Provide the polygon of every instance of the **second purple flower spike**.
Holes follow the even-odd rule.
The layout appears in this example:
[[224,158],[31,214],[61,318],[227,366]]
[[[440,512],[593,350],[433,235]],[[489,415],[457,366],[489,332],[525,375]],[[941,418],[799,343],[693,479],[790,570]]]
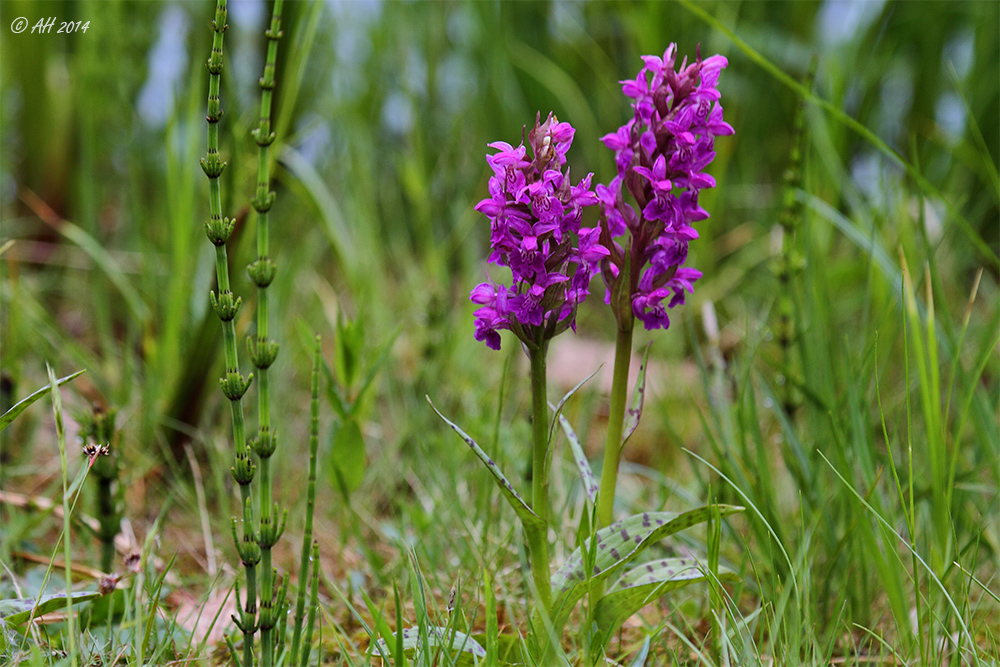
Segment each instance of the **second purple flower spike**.
[[[608,289],[607,301],[612,304],[620,327],[631,322],[633,316],[643,321],[647,329],[667,328],[670,322],[665,309],[684,303],[685,294],[702,274],[696,269],[685,267],[689,241],[699,236],[691,224],[710,216],[697,202],[700,189],[715,186],[714,178],[703,171],[715,157],[714,137],[734,134],[733,128],[724,121],[717,85],[720,73],[729,63],[721,54],[702,60],[699,54],[690,66],[685,59],[675,71],[676,45],[671,43],[663,56],[643,56],[644,66],[634,80],[621,81],[624,94],[633,100],[634,117],[617,131],[601,138],[607,147],[615,151],[618,175],[607,185],[598,185],[596,191],[604,212],[601,241],[610,254],[601,267]],[[629,231],[631,242],[627,252],[614,240]],[[633,196],[639,212],[623,199],[623,187]],[[624,285],[619,279],[626,266],[628,278]]]

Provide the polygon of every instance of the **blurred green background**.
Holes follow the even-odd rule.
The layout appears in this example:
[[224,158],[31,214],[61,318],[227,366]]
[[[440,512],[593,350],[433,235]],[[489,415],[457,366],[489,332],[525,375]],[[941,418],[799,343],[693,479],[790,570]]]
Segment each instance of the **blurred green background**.
[[[679,317],[693,317],[704,298],[716,302],[725,322],[765,309],[774,287],[765,264],[772,252],[768,239],[780,211],[783,173],[788,166],[797,96],[699,18],[678,4],[590,2],[458,3],[322,2],[311,24],[309,4],[291,3],[285,20],[289,46],[279,55],[276,245],[284,280],[277,286],[285,339],[294,338],[297,317],[321,333],[326,324],[316,283],[324,283],[350,316],[362,313],[383,334],[402,322],[413,354],[435,350],[461,356],[472,310],[463,297],[484,268],[486,225],[470,208],[485,194],[487,142],[516,141],[537,112],[553,111],[578,128],[570,164],[606,183],[614,165],[598,138],[627,120],[629,109],[615,82],[635,75],[642,53],[660,53],[674,40],[681,54],[721,52],[731,59],[720,90],[736,138],[720,140],[713,172],[720,186],[703,197],[713,217],[702,223],[692,262],[706,273],[694,301]],[[43,2],[3,1],[1,199],[4,238],[18,241],[5,253],[4,367],[15,382],[48,360],[60,367],[85,365],[97,392],[115,403],[181,401],[186,357],[208,333],[199,329],[210,281],[210,248],[200,236],[208,199],[196,159],[204,152],[205,57],[211,8],[208,2]],[[826,125],[810,134],[807,175],[810,192],[848,217],[860,208],[892,259],[899,243],[920,235],[963,294],[975,269],[984,265],[990,284],[997,276],[998,215],[995,170],[998,140],[998,35],[996,2],[831,2],[707,3],[700,5],[781,70],[799,81],[814,54],[820,59],[815,92],[857,120],[920,169],[942,198],[921,192],[900,168],[857,134],[812,107],[809,114]],[[227,214],[245,218],[252,190],[255,147],[248,133],[258,102],[256,79],[262,63],[265,2],[231,2],[224,95],[223,153],[230,163],[225,190]],[[86,34],[14,34],[9,26],[18,16],[90,22]],[[584,313],[585,336],[607,338],[608,321],[598,305]],[[864,252],[828,226],[830,257]],[[878,211],[921,208],[919,230]],[[240,286],[251,234],[242,234],[234,274]],[[661,346],[680,349],[682,336],[666,335]],[[834,304],[850,322],[857,304]]]
[[[726,33],[683,5],[669,2],[331,2],[289,4],[278,62],[272,254],[280,269],[273,289],[274,334],[283,346],[275,372],[277,420],[289,453],[278,464],[291,486],[304,476],[310,332],[321,333],[331,360],[338,316],[359,322],[362,366],[372,363],[381,345],[392,344],[362,427],[368,463],[358,502],[365,517],[387,517],[419,535],[460,510],[427,507],[466,482],[489,488],[486,478],[428,410],[424,395],[495,448],[511,468],[524,464],[526,379],[510,371],[508,398],[494,432],[501,375],[519,354],[510,338],[496,354],[474,341],[468,290],[484,277],[489,225],[472,207],[486,194],[488,141],[519,142],[524,126],[551,110],[578,130],[570,156],[573,173],[608,182],[614,157],[598,140],[630,117],[617,81],[636,76],[642,54],[662,52],[675,41],[681,54],[724,54],[730,59],[718,89],[735,136],[718,139],[712,172],[719,186],[701,196],[712,217],[701,224],[689,263],[706,274],[668,332],[648,337],[662,369],[630,457],[663,489],[636,491],[639,505],[729,492],[719,478],[680,452],[686,446],[737,475],[793,553],[816,566],[815,610],[833,626],[838,607],[821,594],[845,590],[852,618],[871,623],[883,573],[863,570],[873,548],[850,541],[862,511],[814,452],[820,448],[864,489],[876,485],[892,500],[885,448],[902,460],[907,441],[906,391],[921,388],[903,350],[902,251],[926,309],[925,265],[931,278],[945,371],[957,360],[956,400],[969,399],[969,421],[947,432],[958,475],[954,531],[959,551],[976,541],[975,562],[996,576],[997,530],[1000,445],[996,425],[1000,121],[1000,3],[876,1],[706,2],[696,5],[749,46],[742,50]],[[46,361],[61,375],[87,368],[66,399],[76,409],[98,402],[121,406],[122,447],[131,480],[187,478],[182,448],[189,443],[212,466],[213,502],[229,513],[226,405],[215,384],[221,368],[218,322],[206,315],[213,280],[212,249],[203,234],[208,188],[197,159],[205,153],[205,103],[213,2],[4,0],[0,5],[1,409],[44,383]],[[230,253],[235,292],[253,301],[243,267],[251,260],[256,146],[249,135],[257,114],[267,2],[231,1],[222,90],[223,208],[241,223]],[[781,287],[772,268],[783,247],[778,227],[801,95],[775,76],[775,71],[801,82],[814,55],[819,61],[813,92],[878,137],[881,147],[817,105],[806,105],[801,229],[796,242],[806,268],[794,284],[802,413],[778,415],[776,395],[790,373],[770,332]],[[40,452],[48,452],[41,411],[21,418],[0,442],[0,485],[35,488]],[[598,283],[579,317],[580,338],[602,344],[614,338]],[[18,17],[88,22],[85,34],[13,34],[11,24]],[[599,441],[604,397],[594,390],[570,407],[581,432]],[[963,348],[955,351],[966,303],[979,269],[983,269]],[[155,517],[155,484],[129,510]],[[579,368],[553,383],[567,388],[594,369]],[[427,557],[441,553],[472,548],[444,540]],[[884,402],[889,441],[879,427],[878,397]],[[250,332],[252,308],[244,308],[237,330]],[[473,501],[489,508],[488,492],[471,492]],[[807,527],[823,510],[830,514],[821,527]],[[340,501],[327,486],[328,507]]]

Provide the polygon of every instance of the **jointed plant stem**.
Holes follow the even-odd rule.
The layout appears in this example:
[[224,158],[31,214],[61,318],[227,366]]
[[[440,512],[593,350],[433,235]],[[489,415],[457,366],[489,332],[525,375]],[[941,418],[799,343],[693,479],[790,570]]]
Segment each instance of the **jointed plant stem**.
[[621,453],[632,345],[634,320],[629,319],[626,326],[619,326],[617,335],[609,418],[597,508],[599,527],[606,527],[612,523],[617,477]]
[[[311,384],[311,418],[309,443],[310,455],[307,497],[306,521],[303,538],[299,574],[299,586],[293,623],[293,632],[289,665],[296,666],[301,643],[305,610],[306,582],[309,573],[310,555],[310,547],[312,543],[313,521],[315,506],[318,444],[319,440],[319,371],[321,363],[321,343],[318,335],[316,339]],[[304,656],[308,653],[303,649]]]
[[[784,206],[779,221],[783,231],[781,255],[775,265],[775,272],[781,288],[776,306],[778,317],[776,336],[782,352],[782,359],[785,369],[785,381],[781,383],[779,391],[784,409],[791,420],[802,403],[801,393],[797,388],[800,375],[793,350],[799,337],[795,281],[805,266],[803,257],[796,247],[801,243],[796,238],[797,230],[801,225],[804,207],[797,194],[803,183],[803,158],[805,147],[805,103],[803,99],[796,109],[793,129],[794,133],[789,165],[784,178]],[[813,58],[804,85],[811,89],[818,61]]]
[[319,584],[319,550],[318,541],[314,540],[312,546],[311,558],[312,564],[312,579],[310,585],[310,599],[304,639],[302,644],[300,662],[300,667],[305,667],[308,663],[312,645],[313,635],[319,608],[318,590]]
[[221,159],[218,148],[219,134],[218,124],[223,114],[220,103],[220,83],[223,66],[223,44],[227,13],[226,0],[217,0],[215,16],[212,26],[214,33],[212,51],[207,67],[210,74],[207,117],[208,125],[208,141],[207,156],[200,162],[209,180],[210,220],[205,225],[207,236],[216,248],[216,271],[219,293],[210,293],[213,308],[222,321],[226,367],[225,376],[220,381],[223,392],[230,401],[234,435],[235,461],[232,472],[240,487],[242,518],[242,538],[236,538],[235,517],[233,521],[233,534],[246,575],[246,596],[237,623],[244,635],[243,665],[253,665],[253,639],[257,626],[256,566],[261,558],[254,525],[251,484],[256,470],[246,440],[245,424],[241,399],[252,381],[252,374],[245,378],[240,374],[234,322],[242,301],[233,295],[230,286],[226,242],[233,231],[233,220],[223,217],[219,177],[227,165]]
[[269,211],[274,201],[274,193],[270,192],[270,146],[276,136],[271,130],[271,107],[274,85],[274,74],[278,41],[281,36],[281,15],[283,0],[275,0],[269,29],[265,33],[268,40],[267,56],[263,75],[260,79],[261,101],[259,124],[253,133],[259,147],[257,189],[252,204],[257,212],[257,260],[248,266],[248,274],[257,287],[257,334],[255,343],[251,341],[249,346],[252,360],[257,370],[259,427],[254,443],[260,462],[260,532],[258,536],[262,562],[261,620],[262,665],[270,667],[273,661],[275,645],[273,631],[275,626],[283,617],[282,609],[284,602],[276,593],[270,551],[279,538],[284,526],[284,517],[278,522],[275,518],[276,510],[272,498],[272,475],[270,460],[276,448],[275,435],[271,428],[269,369],[278,354],[278,344],[269,338],[269,298],[268,287],[275,276],[275,267],[269,256]]

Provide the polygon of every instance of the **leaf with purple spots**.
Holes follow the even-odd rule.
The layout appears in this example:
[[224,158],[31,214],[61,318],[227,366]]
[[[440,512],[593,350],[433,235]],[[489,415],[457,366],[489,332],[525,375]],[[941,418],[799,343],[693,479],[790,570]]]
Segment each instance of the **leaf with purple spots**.
[[428,401],[438,416],[450,426],[466,443],[486,466],[500,490],[519,518],[526,530],[538,530],[542,525],[542,521],[527,504],[513,486],[503,474],[495,463],[476,442],[459,427],[439,412],[428,397]]
[[646,373],[648,365],[648,358],[652,343],[648,343],[638,370],[636,384],[631,403],[625,416],[623,430],[622,447],[627,442],[629,438],[638,426],[643,407],[645,390]]
[[[594,610],[594,621],[598,630],[596,636],[592,638],[591,658],[595,663],[603,649],[625,621],[647,604],[654,601],[664,594],[691,584],[709,580],[710,576],[694,558],[671,558],[652,561],[635,567],[624,574],[616,584],[614,589],[599,601]],[[719,580],[734,581],[739,578],[732,571],[724,570],[719,572]]]
[[[485,649],[475,640],[470,636],[447,627],[427,627],[427,646],[422,646],[420,628],[416,627],[402,629],[402,645],[404,653],[411,654],[418,649],[428,649],[434,647],[440,647],[454,652],[469,653],[478,658],[485,658],[487,654]],[[381,647],[388,653],[388,646],[383,638],[378,641]]]
[[[664,512],[649,512],[631,516],[614,523],[598,532],[595,537],[587,540],[581,548],[577,548],[551,578],[553,597],[552,619],[554,628],[559,632],[578,601],[597,584],[618,575],[625,566],[647,547],[671,535],[714,518],[713,509],[720,517],[743,511],[743,507],[724,505],[702,507],[682,513]],[[583,550],[595,553],[591,572],[584,572]],[[592,550],[590,544],[595,538],[597,547]]]
[[564,415],[558,413],[558,420],[567,439],[582,481],[584,490],[590,502],[596,505],[596,498],[599,486],[587,457],[576,433]]

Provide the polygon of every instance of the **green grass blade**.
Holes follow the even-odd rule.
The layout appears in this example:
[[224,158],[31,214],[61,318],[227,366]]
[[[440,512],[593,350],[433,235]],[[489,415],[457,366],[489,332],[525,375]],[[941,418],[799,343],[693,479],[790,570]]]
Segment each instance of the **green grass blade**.
[[[976,645],[971,633],[954,600],[941,580],[922,556],[898,533],[894,527],[871,506],[868,502],[843,476],[826,457],[823,453],[819,451],[820,455],[838,478],[864,507],[883,527],[897,538],[926,572],[929,578],[942,593],[944,598],[954,615],[954,619],[958,624],[962,633],[971,647]],[[980,664],[977,651],[972,653],[975,658],[974,664]]]
[[[32,404],[50,392],[52,388],[51,383],[39,389],[13,406],[0,417],[0,431],[6,429],[9,424],[26,409]],[[56,381],[58,386],[62,386],[85,372],[85,370],[81,370]]]

